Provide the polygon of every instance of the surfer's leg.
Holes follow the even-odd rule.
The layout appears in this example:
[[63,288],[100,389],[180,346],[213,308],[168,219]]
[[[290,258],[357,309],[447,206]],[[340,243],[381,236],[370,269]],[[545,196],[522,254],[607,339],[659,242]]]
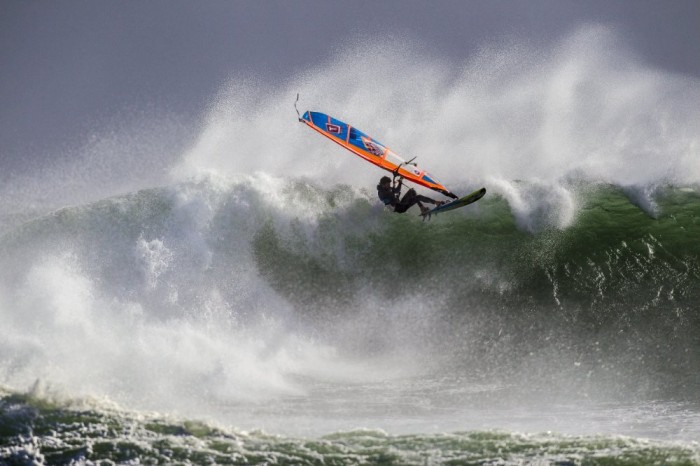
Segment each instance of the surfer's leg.
[[410,189],[398,203],[395,208],[395,212],[399,213],[403,213],[407,211],[411,207],[418,202],[417,195],[414,189]]
[[423,205],[423,203],[428,203],[433,204],[438,206],[442,204],[442,201],[437,201],[431,198],[422,195],[418,195],[414,189],[410,189],[404,196],[396,206],[395,211],[401,213],[405,212],[411,207],[417,203],[422,213],[427,212],[428,208]]
[[418,202],[423,202],[433,204],[437,206],[444,204],[444,202],[435,200],[426,196],[421,195],[417,195],[416,198]]
[[415,190],[414,192],[414,196],[412,200],[414,204],[417,204],[423,214],[427,213],[430,209],[423,204],[423,203],[427,202],[428,203],[435,203],[432,199],[422,195],[415,194]]

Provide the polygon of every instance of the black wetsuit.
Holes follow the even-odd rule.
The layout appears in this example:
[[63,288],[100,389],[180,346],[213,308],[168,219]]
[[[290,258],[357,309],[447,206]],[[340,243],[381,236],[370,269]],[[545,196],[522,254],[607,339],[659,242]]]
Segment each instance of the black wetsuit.
[[396,213],[404,213],[411,207],[417,203],[424,202],[435,204],[434,200],[424,196],[418,195],[414,189],[411,189],[399,200],[402,183],[400,182],[396,187],[377,185],[378,197],[385,205],[391,205]]

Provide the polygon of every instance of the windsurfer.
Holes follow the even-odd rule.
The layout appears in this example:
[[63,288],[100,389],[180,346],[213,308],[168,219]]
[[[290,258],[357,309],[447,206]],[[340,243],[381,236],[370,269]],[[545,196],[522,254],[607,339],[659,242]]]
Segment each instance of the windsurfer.
[[380,180],[379,184],[377,185],[378,197],[386,206],[390,206],[394,208],[394,212],[401,213],[405,213],[411,206],[417,204],[423,214],[431,210],[422,203],[429,203],[438,206],[444,203],[441,201],[437,201],[425,196],[417,194],[415,190],[411,188],[401,199],[400,196],[402,186],[403,178],[400,177],[398,183],[393,182],[388,176],[384,176]]

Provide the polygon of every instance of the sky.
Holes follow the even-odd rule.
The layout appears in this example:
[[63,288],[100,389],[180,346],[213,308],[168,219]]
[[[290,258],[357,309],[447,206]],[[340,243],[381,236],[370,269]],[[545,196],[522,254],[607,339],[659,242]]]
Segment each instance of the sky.
[[185,118],[198,116],[225,81],[235,76],[245,76],[272,85],[343,52],[342,45],[354,39],[389,34],[418,41],[432,55],[462,63],[483,45],[514,38],[536,44],[553,42],[582,24],[595,22],[614,27],[640,58],[656,68],[700,78],[700,0],[432,0],[285,1],[79,0],[36,1],[0,0],[0,170],[6,174],[28,169],[34,159],[46,157],[84,139],[86,134],[134,112],[171,113]]

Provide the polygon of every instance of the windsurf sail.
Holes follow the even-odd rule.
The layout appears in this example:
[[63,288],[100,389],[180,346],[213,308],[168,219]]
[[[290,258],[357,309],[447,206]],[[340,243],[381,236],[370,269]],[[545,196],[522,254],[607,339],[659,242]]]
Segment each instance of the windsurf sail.
[[383,144],[354,127],[323,113],[307,111],[298,120],[365,160],[407,180],[431,189],[456,200],[458,196],[451,192],[434,177],[427,172],[419,168],[415,163],[407,162]]

